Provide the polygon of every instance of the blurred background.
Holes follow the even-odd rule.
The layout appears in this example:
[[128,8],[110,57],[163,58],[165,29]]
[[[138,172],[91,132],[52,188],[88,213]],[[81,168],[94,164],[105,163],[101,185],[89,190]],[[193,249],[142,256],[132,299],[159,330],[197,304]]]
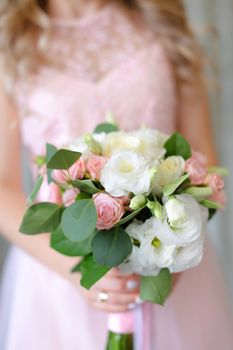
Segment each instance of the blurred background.
[[[233,175],[233,143],[232,139],[233,123],[233,49],[232,41],[233,35],[233,0],[185,0],[193,27],[203,45],[204,45],[210,57],[212,66],[216,74],[218,85],[218,90],[214,89],[210,92],[210,98],[215,136],[217,148],[221,165],[226,166],[230,171],[231,176],[227,180],[227,186],[228,204],[227,209],[212,220],[209,231],[220,259],[231,296],[233,306],[233,276],[232,272],[233,262],[233,184],[230,180]],[[4,260],[7,253],[8,245],[0,236],[0,274],[2,269]],[[27,173],[26,166],[23,171]]]

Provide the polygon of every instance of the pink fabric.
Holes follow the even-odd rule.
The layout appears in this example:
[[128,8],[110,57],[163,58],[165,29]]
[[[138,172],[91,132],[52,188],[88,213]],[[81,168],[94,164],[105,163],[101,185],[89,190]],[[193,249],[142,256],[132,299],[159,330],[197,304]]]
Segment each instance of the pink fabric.
[[[109,6],[97,15],[87,20],[64,22],[54,21],[51,41],[47,52],[51,55],[64,55],[68,63],[62,71],[56,68],[42,67],[36,76],[19,83],[16,98],[19,104],[22,138],[32,156],[43,153],[46,141],[60,146],[85,132],[90,132],[98,122],[103,122],[106,111],[112,111],[119,126],[127,130],[137,128],[143,125],[170,133],[175,130],[176,101],[175,86],[170,65],[157,38],[143,26],[133,26],[121,11],[114,7]],[[108,316],[89,307],[77,289],[50,270],[15,247],[8,259],[3,287],[4,306],[9,305],[7,312],[1,314],[1,324],[8,329],[5,333],[6,343],[1,348],[5,350],[104,350]],[[137,323],[143,328],[144,338],[150,341],[142,346],[141,331],[137,335],[137,350],[233,350],[232,323],[228,301],[221,276],[212,247],[207,243],[204,260],[198,267],[184,273],[180,281],[164,307],[142,304],[143,318],[141,313],[137,313]],[[9,300],[9,290],[12,295]]]
[[118,333],[134,333],[135,329],[135,318],[134,311],[128,311],[130,312],[118,313],[113,313],[108,315],[108,329],[113,332]]

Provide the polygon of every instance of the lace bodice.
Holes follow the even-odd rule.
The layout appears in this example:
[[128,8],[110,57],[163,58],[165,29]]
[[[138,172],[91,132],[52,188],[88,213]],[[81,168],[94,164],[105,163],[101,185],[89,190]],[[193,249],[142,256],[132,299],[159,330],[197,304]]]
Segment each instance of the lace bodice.
[[26,81],[20,81],[16,93],[17,102],[19,106],[22,137],[24,142],[32,154],[43,154],[46,142],[50,142],[60,146],[69,142],[84,132],[91,131],[97,123],[104,121],[107,112],[112,112],[121,128],[132,129],[142,126],[153,127],[169,132],[175,128],[175,89],[170,65],[159,41],[146,25],[139,15],[134,15],[130,19],[118,4],[114,2],[107,5],[89,18],[63,20],[55,18],[51,19],[51,31],[47,41],[47,54],[50,61],[56,61],[55,65],[41,65],[36,74]]
[[144,30],[140,30],[137,25],[143,26],[135,16],[136,23],[131,21],[119,11],[115,4],[110,3],[96,14],[89,16],[91,17],[81,19],[61,20],[52,19],[52,24],[50,44],[51,49],[50,54],[52,61],[55,54],[61,57],[60,61],[65,62],[64,68],[66,72],[74,74],[80,79],[84,79],[90,81],[97,81],[101,79],[111,71],[135,55],[153,40],[153,34],[144,27]]

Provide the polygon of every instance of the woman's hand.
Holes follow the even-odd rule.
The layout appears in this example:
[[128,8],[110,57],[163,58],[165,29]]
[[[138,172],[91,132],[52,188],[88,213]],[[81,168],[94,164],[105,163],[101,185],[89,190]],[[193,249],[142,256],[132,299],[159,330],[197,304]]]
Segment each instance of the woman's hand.
[[119,270],[115,268],[110,271],[88,291],[82,288],[82,292],[87,302],[96,309],[108,312],[123,312],[134,308],[140,301],[139,295],[140,277],[136,275],[122,275]]
[[[102,311],[109,312],[123,312],[134,308],[142,302],[139,297],[140,281],[140,277],[137,275],[122,275],[118,269],[114,268],[99,281],[89,290],[82,288],[82,293],[89,304],[93,307]],[[172,275],[172,291],[175,288],[179,280],[181,273],[177,273]]]

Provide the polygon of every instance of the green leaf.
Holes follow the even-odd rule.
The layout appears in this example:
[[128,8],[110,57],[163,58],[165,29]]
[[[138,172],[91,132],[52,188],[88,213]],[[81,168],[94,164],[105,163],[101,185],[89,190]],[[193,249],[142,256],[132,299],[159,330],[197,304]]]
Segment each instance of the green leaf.
[[89,289],[100,279],[110,270],[110,267],[100,265],[94,260],[93,255],[89,255],[84,258],[83,258],[81,262],[72,269],[72,272],[81,272],[82,276],[81,281],[81,285],[85,288]]
[[[54,155],[57,151],[57,148],[51,144],[47,143],[46,146],[46,163],[47,165],[49,161]],[[53,181],[51,176],[52,170],[47,168],[47,175],[48,183],[51,183]]]
[[140,295],[141,299],[147,301],[158,304],[163,305],[168,297],[171,291],[172,287],[172,282],[171,275],[168,269],[167,270],[166,268],[161,270],[158,276],[141,276]]
[[83,192],[81,192],[77,195],[76,200],[79,200],[91,198],[91,195],[88,194]]
[[220,175],[221,176],[228,176],[229,174],[229,173],[228,169],[224,167],[212,166],[213,167],[208,167],[208,173],[215,173]]
[[220,204],[216,202],[209,200],[203,200],[199,203],[206,207],[210,209],[220,209],[224,207]]
[[60,149],[51,157],[47,164],[47,167],[50,169],[56,169],[67,170],[80,158],[81,154],[80,152],[75,152],[70,150],[64,149]]
[[213,189],[211,187],[207,186],[190,186],[182,192],[190,195],[199,201],[202,200],[203,200],[207,197],[213,194]]
[[52,203],[43,202],[41,203],[37,203],[29,207],[26,211],[19,229],[21,233],[32,235],[41,233],[50,232],[56,229],[60,223],[62,211],[63,209],[56,204]]
[[39,191],[43,182],[43,176],[41,175],[40,174],[37,178],[33,189],[27,200],[27,204],[28,206],[32,204],[32,203],[35,199],[36,198]]
[[79,200],[64,210],[61,220],[61,226],[65,236],[72,242],[81,242],[89,238],[93,233],[95,229],[97,221],[97,214],[96,209],[94,203],[92,199],[83,199]]
[[46,157],[44,156],[38,155],[35,159],[35,164],[40,168],[44,165],[46,164]]
[[160,204],[158,200],[150,201],[149,199],[147,202],[147,206],[151,211],[152,215],[153,215],[159,219],[162,220],[162,219],[164,215],[164,206],[161,204]]
[[72,185],[75,187],[76,187],[82,192],[84,192],[92,195],[100,191],[94,184],[92,181],[93,180],[86,179],[88,180],[76,180],[72,181]]
[[179,186],[183,184],[183,182],[189,178],[189,174],[186,174],[180,177],[174,182],[170,184],[164,186],[163,189],[163,193],[165,196],[169,196],[174,193]]
[[115,227],[109,230],[103,230],[98,232],[93,239],[92,243],[92,247],[95,260],[98,264],[108,266],[110,267],[117,266],[124,262],[131,253],[132,249],[132,243],[130,238],[128,234],[120,227]]
[[191,148],[189,144],[183,137],[180,133],[176,132],[167,140],[164,146],[167,152],[166,153],[166,157],[174,155],[180,156],[184,158],[185,159],[187,159],[191,157]]
[[209,208],[209,214],[208,212],[209,216],[208,214],[208,220],[211,220],[214,215],[215,215],[217,210],[215,209],[213,209]]
[[145,206],[143,206],[143,207],[139,209],[135,211],[132,212],[126,216],[121,219],[121,220],[117,222],[115,226],[117,227],[122,225],[133,219],[136,215],[137,217],[138,212],[139,214],[141,210],[142,211],[143,208],[145,208]]
[[60,226],[54,231],[53,231],[51,235],[50,246],[57,251],[64,255],[69,256],[85,256],[91,253],[92,250],[91,245],[92,240],[96,232],[94,231],[93,235],[90,236],[87,240],[77,243],[72,242],[66,238],[63,232],[61,227]]
[[119,127],[118,129],[117,125],[109,123],[104,123],[97,125],[97,126],[94,131],[94,133],[103,133],[101,132],[109,133],[119,131]]

